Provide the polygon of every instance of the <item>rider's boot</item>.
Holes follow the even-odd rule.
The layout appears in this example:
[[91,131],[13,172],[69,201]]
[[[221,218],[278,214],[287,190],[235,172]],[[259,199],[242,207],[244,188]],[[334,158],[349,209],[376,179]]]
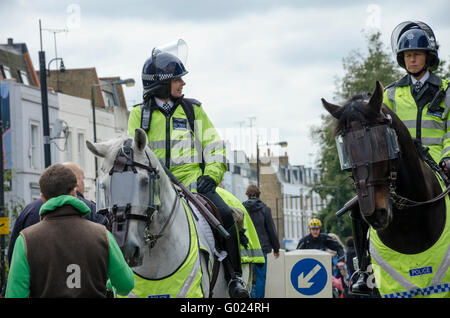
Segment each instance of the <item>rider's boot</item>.
[[356,282],[351,286],[350,290],[352,294],[368,296],[370,295],[371,291],[367,284],[367,280],[369,276],[367,269],[369,262],[369,257],[367,252],[368,242],[367,237],[368,225],[364,221],[361,216],[359,211],[359,207],[358,205],[352,209],[351,214],[351,219],[355,250],[357,256],[358,262],[359,271],[354,275],[358,275]]
[[228,240],[224,240],[224,247],[228,255],[224,260],[225,278],[228,283],[229,294],[231,298],[249,298],[250,296],[248,291],[242,278],[242,271],[240,255],[239,248],[239,243],[237,230],[235,223],[232,226],[226,229],[231,236]]

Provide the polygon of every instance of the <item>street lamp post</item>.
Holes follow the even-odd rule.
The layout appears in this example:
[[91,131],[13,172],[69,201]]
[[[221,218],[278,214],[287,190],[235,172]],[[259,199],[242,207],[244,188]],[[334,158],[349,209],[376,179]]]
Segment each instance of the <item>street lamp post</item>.
[[258,147],[263,146],[278,145],[283,148],[287,147],[288,144],[287,141],[283,141],[279,142],[273,143],[268,143],[262,144],[260,145],[257,141],[256,146],[256,159],[257,179],[257,183],[258,189],[260,186],[260,158],[259,160],[260,148]]
[[[117,101],[119,108],[121,105],[120,100],[118,97],[117,91],[116,89],[116,85],[120,85],[124,84],[128,87],[134,86],[135,82],[135,80],[131,78],[123,80],[118,80],[113,82],[109,82],[101,84],[92,84],[91,87],[91,104],[92,108],[93,126],[93,139],[95,144],[97,141],[96,118],[95,104],[94,91],[95,87],[100,87],[110,85],[112,86],[115,93],[115,97]],[[97,156],[93,156],[95,157],[95,177],[97,180],[98,174],[98,161]]]
[[59,77],[58,73],[60,72],[62,73],[66,72],[65,71],[65,66],[62,58],[56,57],[49,61],[47,68],[47,75],[49,78],[51,74],[50,69],[50,64],[54,61],[60,61],[60,65],[59,72],[56,73],[56,92],[61,92],[59,89]]

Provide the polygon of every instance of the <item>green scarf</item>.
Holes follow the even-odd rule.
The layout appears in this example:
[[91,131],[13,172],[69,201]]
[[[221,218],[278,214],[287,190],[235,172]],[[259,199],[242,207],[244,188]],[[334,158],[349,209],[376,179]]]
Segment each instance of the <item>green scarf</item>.
[[85,215],[91,212],[90,208],[82,201],[76,197],[75,197],[71,195],[60,195],[62,196],[55,197],[50,199],[43,204],[40,209],[39,215],[41,215],[41,216],[47,212],[55,210],[55,209],[64,205],[70,205],[82,213],[82,215]]

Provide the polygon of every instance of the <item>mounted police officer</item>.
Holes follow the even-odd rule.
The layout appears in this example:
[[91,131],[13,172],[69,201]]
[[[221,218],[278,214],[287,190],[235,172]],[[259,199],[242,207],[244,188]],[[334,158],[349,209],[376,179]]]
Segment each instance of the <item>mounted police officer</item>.
[[439,66],[438,45],[432,29],[424,23],[419,21],[414,22],[406,21],[397,26],[394,30],[391,39],[392,48],[398,63],[407,73],[403,78],[387,86],[384,95],[383,103],[393,110],[406,125],[412,137],[419,144],[429,148],[429,153],[434,161],[443,168],[450,165],[450,135],[447,135],[449,128],[447,122],[450,93],[446,95],[448,80],[440,78],[432,73]]
[[[399,24],[391,34],[391,45],[398,64],[408,73],[396,82],[392,83],[385,88],[383,103],[393,110],[406,126],[414,141],[419,152],[427,163],[439,173],[439,166],[444,173],[444,178],[449,177],[450,157],[450,127],[448,127],[448,113],[450,105],[450,92],[447,93],[448,79],[441,79],[433,73],[439,65],[438,46],[434,33],[428,25],[419,21],[406,21]],[[355,249],[357,253],[360,271],[358,279],[352,286],[351,291],[356,294],[368,294],[369,290],[366,283],[368,275],[366,269],[368,264],[366,232],[368,227],[361,219],[357,210],[353,208],[351,216],[355,242]]]
[[[129,134],[133,136],[135,129],[140,127],[147,131],[149,146],[160,161],[164,165],[187,187],[192,191],[203,194],[215,204],[220,212],[222,221],[226,230],[231,234],[231,239],[225,240],[224,247],[228,255],[230,266],[225,266],[225,277],[228,282],[230,298],[248,298],[249,294],[241,277],[242,273],[239,249],[239,240],[237,230],[231,209],[216,192],[216,187],[221,181],[227,169],[225,145],[198,100],[185,98],[182,92],[185,83],[182,77],[188,73],[183,63],[179,57],[163,49],[154,48],[151,57],[145,61],[142,72],[143,90],[143,103],[134,107],[130,113],[128,124]],[[178,44],[186,44],[181,39]],[[178,52],[183,48],[177,45]]]

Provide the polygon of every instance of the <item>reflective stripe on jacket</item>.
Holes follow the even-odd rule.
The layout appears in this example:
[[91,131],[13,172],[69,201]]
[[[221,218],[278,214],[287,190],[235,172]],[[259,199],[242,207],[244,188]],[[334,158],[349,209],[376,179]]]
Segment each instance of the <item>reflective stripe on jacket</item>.
[[[419,133],[422,144],[430,149],[429,153],[438,164],[443,157],[450,157],[450,125],[448,113],[450,91],[440,105],[440,111],[435,113],[428,111],[429,103],[424,106],[422,112],[421,117],[418,119],[418,107],[411,93],[411,88],[408,77],[404,77],[393,85],[388,85],[384,93],[383,103],[393,110],[405,125],[413,138],[417,137],[417,125],[419,119],[421,128]],[[433,74],[430,74],[428,81],[431,81],[441,88],[446,89],[448,85],[448,80],[442,80]]]
[[198,239],[195,226],[190,212],[185,201],[182,200],[188,218],[190,237],[190,247],[188,255],[182,265],[172,274],[164,279],[152,280],[143,278],[135,274],[135,286],[131,293],[131,294],[140,298],[156,297],[199,298],[203,298],[203,292],[201,288],[202,273],[201,269]]
[[[168,166],[174,175],[186,186],[191,190],[196,189],[196,182],[199,177],[203,175],[208,175],[219,184],[222,180],[223,176],[227,169],[226,162],[226,154],[225,143],[221,138],[201,106],[194,104],[195,124],[196,127],[195,132],[196,138],[193,138],[189,125],[187,117],[181,105],[177,105],[171,115],[166,117],[166,115],[158,109],[154,110],[152,114],[150,126],[151,128],[147,134],[149,147],[160,161],[162,165]],[[140,127],[141,123],[141,105],[136,105],[130,112],[128,123],[128,132],[130,136],[134,136],[135,129]],[[204,160],[205,166],[203,174],[199,164]],[[201,143],[196,141],[201,139]]]
[[[432,247],[423,252],[416,254],[402,254],[395,251],[384,245],[374,229],[370,228],[370,251],[372,262],[372,268],[375,274],[375,281],[378,289],[382,297],[387,298],[433,298],[450,297],[450,272],[449,268],[450,262],[450,201],[448,196],[445,196],[446,210],[446,221],[444,229],[440,237]],[[445,188],[441,181],[441,187]]]

